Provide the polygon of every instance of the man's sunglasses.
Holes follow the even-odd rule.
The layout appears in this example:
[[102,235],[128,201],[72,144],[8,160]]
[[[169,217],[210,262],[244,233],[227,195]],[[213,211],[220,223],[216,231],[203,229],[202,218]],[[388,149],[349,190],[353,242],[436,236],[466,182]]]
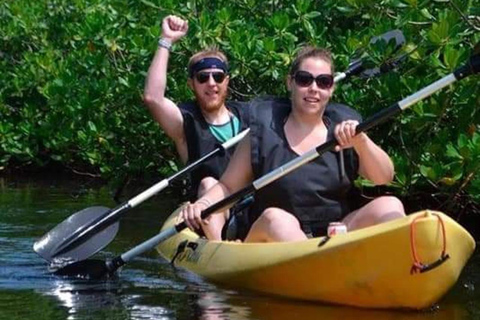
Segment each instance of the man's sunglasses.
[[198,82],[202,84],[207,82],[209,80],[210,76],[212,76],[215,82],[218,83],[222,83],[224,80],[226,76],[227,75],[223,72],[218,72],[199,72],[195,74],[195,77]]
[[294,79],[296,84],[299,86],[304,87],[308,87],[315,81],[317,86],[321,89],[329,89],[333,86],[334,82],[334,78],[332,75],[328,74],[321,74],[316,77],[315,77],[310,73],[306,71],[297,71],[294,75]]

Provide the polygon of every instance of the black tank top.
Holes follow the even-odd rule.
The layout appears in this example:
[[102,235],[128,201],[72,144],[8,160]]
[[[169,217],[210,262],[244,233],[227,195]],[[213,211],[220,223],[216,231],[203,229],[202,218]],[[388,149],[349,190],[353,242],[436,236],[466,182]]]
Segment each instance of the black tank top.
[[[340,160],[340,153],[332,151],[326,153],[258,191],[251,212],[251,221],[255,220],[264,210],[270,207],[277,207],[285,210],[295,215],[299,221],[305,233],[310,233],[316,236],[323,233],[330,221],[338,221],[351,211],[348,199],[353,186],[353,181],[358,177],[358,158],[353,149],[343,150],[344,166]],[[298,156],[290,147],[284,134],[284,125],[291,111],[291,104],[289,99],[265,98],[252,102],[250,123],[251,127],[251,147],[252,167],[255,179],[268,173]],[[327,141],[333,138],[333,130],[336,124],[344,120],[352,119],[361,122],[361,116],[355,111],[343,105],[331,103],[327,107],[323,117],[328,129]]]

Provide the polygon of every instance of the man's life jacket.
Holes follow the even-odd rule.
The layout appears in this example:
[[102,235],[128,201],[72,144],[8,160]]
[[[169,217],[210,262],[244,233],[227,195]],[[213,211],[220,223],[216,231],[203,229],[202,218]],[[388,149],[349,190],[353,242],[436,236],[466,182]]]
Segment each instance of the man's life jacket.
[[[184,129],[188,152],[188,159],[187,164],[192,163],[220,146],[221,144],[213,135],[210,130],[209,126],[199,108],[195,102],[187,102],[179,105],[184,121]],[[191,183],[190,200],[196,199],[197,191],[201,180],[206,177],[212,177],[218,180],[227,167],[229,160],[234,151],[234,147],[228,149],[225,153],[213,157],[199,165],[196,169],[190,173]],[[240,122],[240,128],[238,133],[249,127],[249,103],[233,101],[227,101],[226,106],[231,114],[236,116]]]

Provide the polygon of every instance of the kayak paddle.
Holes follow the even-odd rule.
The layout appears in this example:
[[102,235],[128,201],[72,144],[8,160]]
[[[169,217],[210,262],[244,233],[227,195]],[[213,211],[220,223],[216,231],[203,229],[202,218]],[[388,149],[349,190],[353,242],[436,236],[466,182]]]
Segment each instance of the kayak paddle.
[[[155,236],[111,260],[88,260],[75,262],[53,272],[58,275],[73,276],[78,276],[86,278],[99,278],[114,274],[118,269],[137,256],[147,251],[152,249],[161,242],[175,235],[187,227],[186,222],[181,222],[175,226],[161,232]],[[382,123],[418,102],[449,85],[470,75],[480,73],[480,52],[477,52],[470,57],[468,63],[446,76],[387,108],[380,111],[365,121],[358,125],[356,130],[357,134],[368,130],[377,125]],[[204,219],[213,213],[221,210],[247,195],[249,195],[282,177],[299,167],[313,160],[328,151],[333,149],[338,143],[333,139],[296,158],[258,179],[254,181],[248,186],[216,203],[202,211],[201,216]]]
[[248,133],[249,129],[246,129],[214,150],[173,175],[157,183],[148,189],[129,200],[112,209],[105,207],[92,207],[84,209],[72,215],[54,228],[33,244],[33,250],[47,261],[51,261],[53,257],[58,258],[68,258],[76,261],[88,258],[113,240],[118,230],[118,221],[123,214],[164,189],[173,181],[184,174],[193,170],[203,162],[213,157],[222,153],[242,140]]

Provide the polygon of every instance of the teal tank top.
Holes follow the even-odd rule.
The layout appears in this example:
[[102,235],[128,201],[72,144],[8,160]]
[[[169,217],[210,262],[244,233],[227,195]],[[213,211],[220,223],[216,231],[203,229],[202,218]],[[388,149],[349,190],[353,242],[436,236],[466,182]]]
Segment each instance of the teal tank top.
[[238,118],[234,115],[232,115],[229,122],[226,123],[221,125],[217,125],[209,124],[209,127],[210,131],[213,135],[219,142],[223,143],[229,140],[238,134],[240,127],[240,122]]

